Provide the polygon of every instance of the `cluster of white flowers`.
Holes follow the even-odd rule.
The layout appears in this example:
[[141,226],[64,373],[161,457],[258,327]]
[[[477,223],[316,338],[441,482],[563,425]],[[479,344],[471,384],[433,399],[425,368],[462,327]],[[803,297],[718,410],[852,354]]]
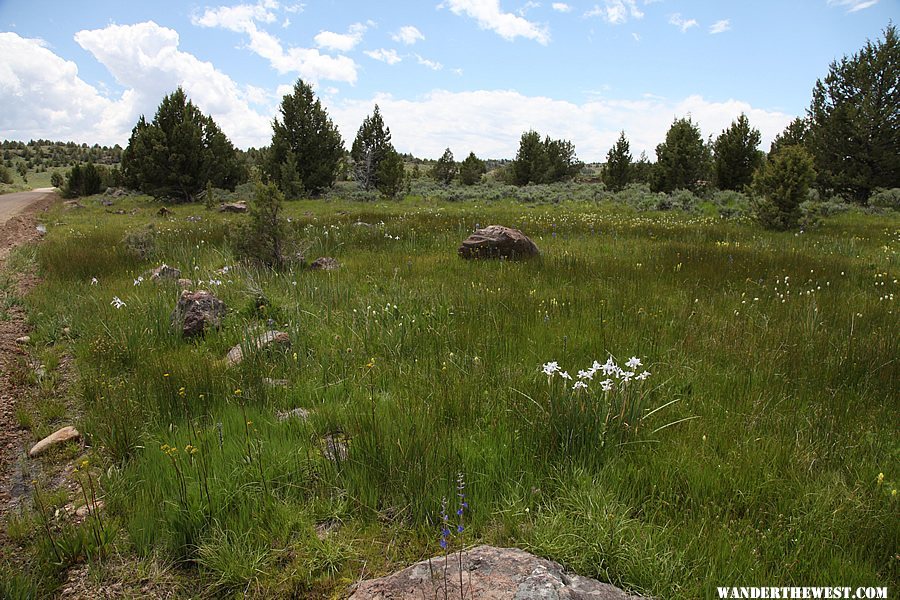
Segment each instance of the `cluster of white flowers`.
[[127,306],[125,302],[121,300],[118,296],[114,296],[110,304],[116,308],[117,309]]
[[[595,360],[589,368],[578,371],[577,379],[572,386],[573,391],[589,389],[587,381],[593,381],[595,375],[599,372],[606,378],[598,382],[602,391],[607,392],[613,389],[617,381],[622,385],[634,380],[644,381],[652,374],[645,370],[637,374],[637,369],[643,366],[641,359],[632,356],[625,364],[627,370],[618,366],[611,355],[603,365]],[[552,361],[544,364],[542,370],[549,380],[558,375],[562,379],[571,381],[572,377],[568,372],[561,369],[557,361]]]

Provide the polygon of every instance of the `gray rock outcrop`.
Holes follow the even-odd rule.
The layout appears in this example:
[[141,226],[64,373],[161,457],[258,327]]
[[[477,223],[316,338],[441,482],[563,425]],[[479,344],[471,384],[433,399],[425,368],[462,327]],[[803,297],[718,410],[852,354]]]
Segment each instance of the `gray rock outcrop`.
[[463,259],[502,258],[516,260],[533,258],[540,254],[539,250],[532,240],[519,230],[498,225],[491,225],[476,231],[463,241],[457,252]]

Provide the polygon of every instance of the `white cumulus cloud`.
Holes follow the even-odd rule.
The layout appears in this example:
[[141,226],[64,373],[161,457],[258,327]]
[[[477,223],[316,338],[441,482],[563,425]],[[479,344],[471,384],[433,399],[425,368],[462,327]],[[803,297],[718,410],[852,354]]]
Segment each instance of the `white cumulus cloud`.
[[331,56],[320,53],[318,49],[295,47],[284,48],[279,39],[259,27],[257,23],[272,23],[276,16],[268,9],[278,4],[269,2],[256,5],[240,5],[228,7],[207,8],[203,14],[192,18],[192,24],[203,27],[216,27],[247,35],[249,39],[248,47],[253,52],[269,61],[272,67],[282,74],[294,72],[306,79],[316,82],[322,79],[355,83],[357,79],[357,64],[348,56]]
[[745,102],[734,100],[714,103],[696,94],[675,102],[656,96],[628,100],[598,99],[580,104],[541,96],[528,96],[512,90],[482,90],[462,92],[436,90],[420,98],[405,99],[383,94],[364,100],[345,99],[329,103],[328,109],[346,139],[351,139],[362,121],[378,102],[398,150],[422,157],[438,157],[448,145],[456,155],[463,156],[472,150],[481,157],[510,158],[515,157],[521,133],[533,128],[542,134],[573,141],[580,159],[590,162],[602,161],[623,128],[636,158],[643,149],[655,161],[655,146],[662,142],[674,119],[690,115],[706,135],[718,135],[742,112],[746,113],[752,125],[761,131],[764,149],[792,119],[793,115],[756,108]]
[[731,29],[730,21],[731,20],[727,19],[716,21],[710,28],[709,31],[710,34],[717,34],[725,32]]
[[438,7],[448,7],[455,15],[464,15],[474,19],[482,29],[493,31],[505,39],[511,41],[518,37],[534,40],[543,45],[550,43],[550,35],[547,27],[535,23],[513,13],[502,11],[499,0],[446,0]]
[[617,25],[627,22],[630,18],[637,19],[643,18],[644,14],[637,5],[636,0],[606,0],[604,5],[596,5],[590,10],[586,12],[584,16],[588,18],[598,16],[610,24]]
[[395,42],[402,43],[406,45],[412,45],[421,40],[425,40],[425,37],[419,29],[414,26],[403,26],[395,33],[391,37]]
[[680,13],[675,13],[669,18],[669,23],[677,27],[684,33],[689,29],[693,27],[696,27],[700,24],[694,19],[684,19]]
[[551,6],[553,10],[558,12],[567,13],[572,11],[572,6],[568,4],[561,2],[554,2]]
[[362,41],[363,36],[367,29],[367,26],[361,23],[353,23],[346,34],[341,34],[329,31],[322,31],[313,38],[318,47],[343,52],[349,52]]
[[363,52],[371,58],[391,65],[401,62],[402,59],[394,49],[377,49]]
[[439,62],[430,60],[423,57],[417,54],[414,55],[419,64],[427,67],[433,70],[438,71],[443,69],[443,65]]

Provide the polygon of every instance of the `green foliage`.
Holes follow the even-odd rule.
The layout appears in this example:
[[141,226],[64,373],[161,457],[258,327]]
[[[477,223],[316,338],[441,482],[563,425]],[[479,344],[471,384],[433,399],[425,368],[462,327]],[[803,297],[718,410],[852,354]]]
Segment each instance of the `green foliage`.
[[571,142],[563,140],[553,140],[548,136],[542,141],[539,133],[535,131],[529,131],[522,134],[516,158],[510,165],[510,172],[511,184],[522,186],[532,183],[537,184],[560,182],[572,179],[582,170],[584,164],[577,160],[574,147]]
[[702,181],[708,179],[710,162],[710,150],[704,142],[699,127],[689,117],[675,120],[666,135],[666,140],[656,147],[657,161],[654,171],[653,191],[671,192],[677,189],[688,189],[696,192]]
[[65,182],[65,177],[61,172],[57,171],[53,171],[50,181],[52,186],[58,188],[62,188]]
[[717,188],[724,190],[741,190],[752,183],[753,174],[763,161],[763,154],[758,149],[761,135],[758,129],[751,128],[747,116],[742,113],[737,120],[732,122],[729,128],[723,131],[716,139],[713,145],[714,161],[714,175]]
[[7,184],[13,184],[13,177],[8,168],[0,164],[0,183]]
[[16,166],[16,170],[21,177],[26,184],[27,182],[27,178],[28,168],[25,162],[18,162]]
[[875,190],[869,199],[869,205],[878,208],[885,208],[897,211],[900,211],[900,188],[894,188],[890,189],[883,189]]
[[624,130],[622,131],[618,139],[607,155],[607,162],[601,174],[602,181],[609,190],[616,191],[620,191],[631,182],[633,173],[632,164],[632,157],[630,150],[629,143],[625,136]]
[[816,178],[812,158],[801,145],[786,146],[772,159],[757,171],[753,184],[755,191],[759,196],[755,199],[754,210],[758,221],[766,228],[780,230],[792,229],[798,226],[801,214],[800,206],[807,198],[809,187]]
[[779,133],[773,140],[770,146],[769,154],[769,158],[771,158],[785,147],[793,145],[801,145],[805,143],[809,128],[809,123],[805,118],[798,117],[791,121],[783,132]]
[[376,173],[377,188],[380,193],[389,198],[394,198],[402,191],[405,181],[405,171],[403,159],[392,147],[384,155],[379,163]]
[[395,152],[391,141],[390,129],[385,126],[378,105],[376,104],[372,115],[365,118],[358,131],[353,143],[350,154],[354,179],[365,191],[378,187],[378,175],[381,162],[393,152]]
[[151,124],[142,115],[133,129],[127,149],[123,152],[122,165],[126,181],[129,185],[156,197],[172,197],[188,202],[193,201],[209,180],[216,187],[233,190],[236,185],[246,179],[246,173],[233,146],[211,117],[203,115],[180,88],[163,98]]
[[231,240],[233,250],[237,257],[248,262],[270,268],[279,269],[287,266],[299,257],[290,255],[295,249],[287,221],[284,215],[284,196],[276,185],[257,183],[253,199],[249,202],[249,220],[237,229]]
[[266,170],[270,179],[276,182],[287,198],[296,198],[305,193],[315,195],[332,186],[337,178],[344,152],[344,146],[340,133],[315,95],[311,86],[299,78],[293,89],[293,93],[284,96],[280,107],[281,119],[274,119],[272,141],[267,158]]
[[440,159],[438,159],[432,168],[431,173],[432,178],[444,185],[450,185],[457,174],[459,170],[451,150],[447,148]]
[[88,163],[84,166],[76,165],[67,173],[65,182],[63,188],[63,194],[65,197],[72,198],[91,195],[100,193],[102,186],[102,176],[100,170],[92,163]]
[[810,128],[807,144],[813,154],[821,188],[847,195],[863,205],[874,189],[900,187],[900,39],[895,25],[891,24],[884,31],[884,38],[873,43],[869,40],[859,52],[831,63],[828,74],[824,80],[816,80],[809,112]]
[[471,151],[467,158],[460,163],[459,174],[461,183],[466,186],[470,186],[479,182],[486,171],[486,166],[483,160],[480,159]]

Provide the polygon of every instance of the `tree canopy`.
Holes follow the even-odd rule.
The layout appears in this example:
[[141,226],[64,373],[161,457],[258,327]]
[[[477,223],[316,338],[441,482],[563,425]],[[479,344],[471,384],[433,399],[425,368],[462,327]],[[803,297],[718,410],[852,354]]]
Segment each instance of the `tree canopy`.
[[461,183],[466,186],[473,185],[479,182],[482,176],[486,171],[486,167],[485,162],[477,157],[474,152],[470,152],[467,158],[460,164],[459,173]]
[[653,187],[655,191],[671,192],[677,189],[696,190],[699,183],[707,178],[709,172],[710,154],[709,149],[704,142],[698,125],[692,122],[691,117],[675,120],[666,135],[665,141],[656,147],[657,162],[654,172]]
[[351,148],[351,158],[353,165],[353,173],[356,180],[365,190],[378,187],[378,179],[379,167],[382,161],[395,151],[391,142],[390,128],[386,127],[377,104],[376,103],[372,115],[365,118],[358,131]]
[[631,180],[633,172],[632,165],[632,157],[628,140],[626,139],[624,131],[622,131],[617,141],[609,151],[607,155],[607,162],[601,174],[601,179],[608,189],[614,191],[618,191],[624,188]]
[[896,26],[890,24],[884,31],[884,38],[875,42],[868,41],[859,52],[832,63],[824,80],[817,80],[808,112],[810,127],[807,142],[815,161],[820,187],[848,195],[857,202],[864,203],[875,188],[900,188],[900,46]]
[[451,150],[447,147],[440,159],[436,162],[431,171],[431,176],[437,181],[445,185],[449,185],[455,177],[458,171],[458,167],[455,161]]
[[526,185],[530,183],[542,184],[563,181],[574,178],[583,168],[583,163],[579,162],[576,156],[574,146],[570,141],[562,140],[553,140],[548,136],[542,141],[539,133],[535,131],[529,131],[522,134],[516,158],[511,165],[511,181],[516,185]]
[[157,197],[171,196],[190,202],[210,181],[215,187],[231,189],[246,178],[246,173],[232,144],[211,118],[204,115],[186,96],[180,86],[175,92],[164,97],[151,123],[141,116],[132,131],[128,146],[123,153],[122,166],[126,180],[130,186]]
[[724,190],[734,190],[739,191],[751,184],[754,173],[763,161],[763,154],[758,149],[761,137],[759,130],[750,127],[749,121],[746,115],[742,113],[731,125],[718,136],[713,145],[714,159],[714,174],[717,187]]
[[283,96],[279,111],[282,119],[275,118],[272,125],[273,129],[272,143],[265,163],[265,170],[270,180],[274,181],[287,197],[295,197],[303,192],[315,195],[332,186],[336,180],[344,153],[343,141],[338,130],[314,93],[310,85],[298,78],[291,93]]

